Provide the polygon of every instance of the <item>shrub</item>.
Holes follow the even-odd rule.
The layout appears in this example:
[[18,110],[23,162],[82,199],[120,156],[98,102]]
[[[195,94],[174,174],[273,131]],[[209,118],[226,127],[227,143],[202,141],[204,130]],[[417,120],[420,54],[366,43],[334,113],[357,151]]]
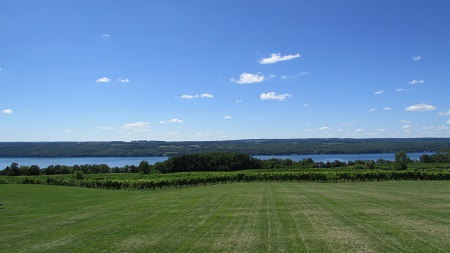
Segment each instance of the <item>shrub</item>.
[[84,178],[84,173],[80,170],[76,170],[74,173],[74,178],[78,180],[83,180]]

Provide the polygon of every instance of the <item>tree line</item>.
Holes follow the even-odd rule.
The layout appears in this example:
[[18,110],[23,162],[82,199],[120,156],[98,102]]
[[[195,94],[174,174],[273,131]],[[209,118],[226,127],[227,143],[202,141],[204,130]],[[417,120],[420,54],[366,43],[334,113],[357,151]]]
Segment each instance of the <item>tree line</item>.
[[139,157],[162,156],[174,156],[197,153],[220,152],[228,152],[243,153],[251,155],[288,155],[295,154],[299,155],[310,154],[351,154],[374,153],[394,153],[403,150],[407,152],[435,152],[450,148],[450,138],[387,138],[365,139],[341,139],[335,138],[323,139],[264,139],[217,141],[191,141],[175,142],[153,141],[118,142],[0,142],[0,157],[119,157]]
[[291,159],[280,159],[274,158],[266,160],[261,160],[243,153],[223,152],[216,152],[193,154],[171,157],[165,161],[156,163],[152,166],[148,161],[142,160],[138,166],[134,165],[128,165],[121,167],[111,167],[106,164],[90,164],[69,166],[61,165],[51,165],[45,168],[41,168],[37,165],[25,166],[20,166],[16,163],[12,163],[11,165],[0,171],[0,175],[17,176],[72,174],[78,171],[84,174],[117,173],[135,173],[148,174],[201,171],[228,171],[251,170],[301,169],[324,168],[337,168],[350,166],[357,169],[375,169],[375,165],[391,165],[392,168],[400,170],[406,169],[409,163],[417,162],[420,163],[450,163],[450,150],[445,152],[441,152],[431,155],[422,155],[418,161],[414,161],[409,158],[404,151],[400,151],[395,154],[395,161],[391,161],[380,159],[376,161],[370,160],[341,161],[339,160],[323,162],[316,162],[311,158],[306,158],[299,161],[294,161]]

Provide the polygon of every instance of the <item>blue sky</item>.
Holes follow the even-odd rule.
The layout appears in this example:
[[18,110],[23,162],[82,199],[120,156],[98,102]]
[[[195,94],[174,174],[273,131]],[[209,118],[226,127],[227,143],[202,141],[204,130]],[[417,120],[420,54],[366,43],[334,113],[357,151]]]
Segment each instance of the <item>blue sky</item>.
[[0,6],[0,141],[64,141],[161,140],[170,141],[193,140],[221,140],[259,138],[309,138],[450,137],[450,1],[310,1],[235,1],[198,1],[68,1],[64,0],[28,1],[2,0]]

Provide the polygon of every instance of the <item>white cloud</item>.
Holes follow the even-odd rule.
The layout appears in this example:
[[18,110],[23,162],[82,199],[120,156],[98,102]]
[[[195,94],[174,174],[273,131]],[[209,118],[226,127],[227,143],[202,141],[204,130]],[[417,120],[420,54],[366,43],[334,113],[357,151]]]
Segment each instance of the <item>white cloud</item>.
[[280,53],[276,54],[272,53],[270,57],[266,58],[261,58],[259,61],[260,64],[270,64],[282,61],[292,60],[293,59],[301,57],[300,54],[291,55],[279,56],[281,55]]
[[450,124],[450,118],[447,122],[447,124]]
[[100,35],[104,38],[110,38],[110,35],[108,34],[102,34]]
[[111,130],[114,128],[107,126],[97,126],[98,129],[105,130]]
[[359,128],[354,131],[356,132],[363,132],[366,130]]
[[2,72],[2,68],[0,68],[0,72]]
[[324,127],[313,129],[307,129],[303,131],[305,132],[326,132],[333,129],[332,127],[322,126]]
[[242,100],[236,100],[235,103],[242,103],[244,101]]
[[123,83],[128,83],[130,80],[126,78],[118,78],[118,82]]
[[103,77],[99,79],[95,82],[105,83],[110,82],[110,79],[106,77]]
[[383,110],[386,111],[390,111],[394,109],[390,107],[389,107],[384,107]]
[[289,77],[284,75],[279,79],[288,80],[286,79],[290,79],[293,77]]
[[169,120],[165,121],[161,121],[159,122],[160,124],[171,123],[183,123],[183,121],[179,119],[174,118],[174,119]]
[[422,80],[413,80],[408,83],[413,85],[416,84],[422,84],[426,81]]
[[233,117],[227,115],[227,116],[222,117],[225,119],[231,119]]
[[422,57],[420,56],[414,56],[416,57],[412,57],[413,61],[418,61],[422,60]]
[[136,123],[132,123],[124,125],[123,128],[136,129],[141,129],[146,128],[152,123],[148,122],[134,122]]
[[196,95],[191,95],[185,94],[181,96],[180,97],[180,98],[185,99],[201,98],[213,98],[214,96],[212,94],[204,93],[199,95],[198,94]]
[[264,75],[253,74],[247,73],[242,73],[239,80],[233,79],[235,78],[229,79],[233,82],[240,84],[248,84],[257,82],[261,82],[264,81]]
[[260,99],[263,100],[274,100],[283,101],[287,98],[292,97],[292,95],[288,94],[278,94],[274,92],[266,92],[268,93],[263,93],[260,95]]
[[200,95],[200,98],[213,98],[213,95],[212,94],[204,93]]
[[300,75],[308,75],[311,73],[308,71],[304,71],[306,72],[300,72]]
[[63,130],[67,133],[71,133],[73,131],[71,130]]
[[429,111],[436,110],[436,107],[431,105],[429,105],[425,103],[421,103],[421,104],[412,105],[404,109],[407,111]]
[[444,116],[450,116],[450,110],[446,111],[448,112],[442,112],[437,115]]
[[12,114],[13,112],[13,110],[11,109],[6,109],[2,110],[2,113],[5,114]]
[[373,112],[377,110],[374,108],[372,108],[368,111]]
[[405,90],[401,88],[394,90],[397,92],[403,92]]
[[304,107],[308,107],[310,106],[306,103],[304,103],[303,105]]
[[376,131],[381,132],[385,132],[387,130],[383,129],[379,129]]
[[406,125],[401,128],[403,129],[407,129],[412,128],[412,125]]
[[384,91],[382,90],[381,91],[377,91],[373,93],[376,95],[378,95],[384,93]]
[[400,122],[404,124],[410,123],[410,121],[406,120],[401,120]]
[[354,125],[356,122],[354,121],[355,122],[349,122],[343,123],[340,125],[347,127]]

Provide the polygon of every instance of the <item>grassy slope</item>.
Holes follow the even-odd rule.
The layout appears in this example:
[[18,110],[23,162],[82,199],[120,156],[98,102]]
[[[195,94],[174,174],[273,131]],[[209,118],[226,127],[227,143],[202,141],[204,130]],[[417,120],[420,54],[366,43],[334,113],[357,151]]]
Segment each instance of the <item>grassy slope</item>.
[[450,181],[406,181],[398,182],[390,181],[373,183],[249,183],[148,191],[117,191],[37,185],[0,185],[0,198],[3,205],[0,211],[0,249],[4,252],[137,252],[224,252],[391,252],[450,252]]

